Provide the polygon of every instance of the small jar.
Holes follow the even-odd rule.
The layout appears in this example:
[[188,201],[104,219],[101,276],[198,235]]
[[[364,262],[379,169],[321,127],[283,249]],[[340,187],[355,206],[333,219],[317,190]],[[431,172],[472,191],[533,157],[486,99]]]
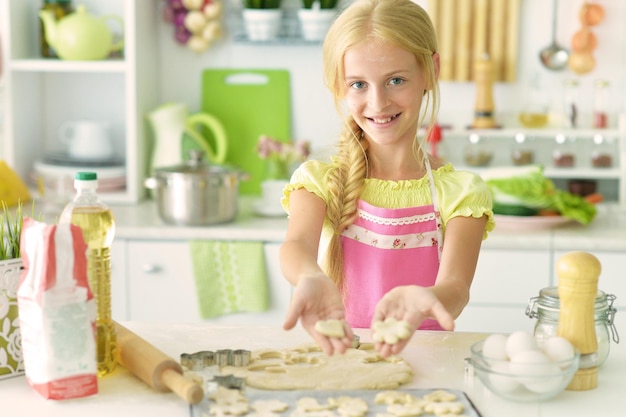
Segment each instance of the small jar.
[[[558,287],[547,287],[540,290],[539,296],[530,298],[528,304],[525,314],[531,318],[538,318],[534,328],[534,335],[540,341],[549,337],[557,335],[557,330],[560,311],[560,301],[558,293]],[[617,309],[612,305],[616,297],[611,294],[607,294],[599,289],[594,306],[595,328],[598,349],[596,360],[596,366],[602,365],[606,360],[609,354],[611,337],[615,343],[619,343],[619,336],[616,328],[614,324],[614,317]]]
[[595,134],[593,138],[594,147],[591,153],[591,161],[592,167],[597,168],[608,168],[612,167],[613,155],[617,153],[612,139],[604,136],[600,134]]
[[514,139],[515,143],[514,143],[511,155],[511,159],[514,165],[528,165],[534,163],[534,152],[529,144],[529,140],[524,133],[517,133]]
[[493,153],[486,142],[482,140],[478,134],[472,133],[469,137],[469,144],[465,147],[464,158],[465,162],[468,166],[481,167],[489,165],[493,157]]
[[555,138],[556,145],[553,151],[553,162],[556,167],[573,167],[576,161],[575,152],[575,147],[574,138],[569,138],[562,134],[558,134]]

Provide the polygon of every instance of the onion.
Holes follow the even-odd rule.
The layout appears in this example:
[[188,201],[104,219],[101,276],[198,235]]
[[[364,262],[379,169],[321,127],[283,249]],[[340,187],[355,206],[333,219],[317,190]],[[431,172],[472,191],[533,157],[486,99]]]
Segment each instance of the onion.
[[588,27],[584,27],[575,33],[572,39],[572,50],[578,52],[589,52],[594,51],[597,46],[598,42],[597,37]]
[[594,26],[600,23],[604,18],[604,9],[600,4],[595,4],[585,3],[581,8],[579,15],[580,20],[583,25],[590,26]]
[[569,57],[568,64],[569,68],[574,72],[580,75],[591,72],[595,67],[596,64],[595,59],[590,52],[572,52]]

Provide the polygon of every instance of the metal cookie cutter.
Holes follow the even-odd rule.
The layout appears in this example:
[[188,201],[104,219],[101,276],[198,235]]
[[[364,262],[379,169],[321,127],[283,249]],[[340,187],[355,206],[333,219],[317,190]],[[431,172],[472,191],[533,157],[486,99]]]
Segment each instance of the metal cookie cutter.
[[228,375],[223,376],[219,374],[218,368],[220,369],[225,366],[244,367],[250,363],[251,355],[251,351],[240,349],[235,350],[227,349],[214,351],[200,351],[192,354],[184,353],[180,355],[180,362],[182,366],[192,371],[200,372],[205,374],[206,388],[207,393],[216,392],[219,386],[229,389],[235,389],[242,390],[245,386],[245,378]]
[[200,351],[192,354],[184,353],[180,355],[180,362],[182,366],[192,371],[200,371],[215,364],[215,353],[211,351]]
[[243,390],[245,387],[245,378],[241,377],[237,377],[231,374],[231,375],[222,376],[218,375],[214,376],[213,379],[207,382],[207,392],[213,392],[217,391],[218,387],[221,386],[228,389],[232,389]]
[[180,364],[190,370],[198,371],[216,365],[220,368],[226,366],[245,367],[250,363],[251,353],[249,350],[237,349],[238,350],[225,349],[214,352],[212,351],[200,351],[192,354],[184,353],[180,355]]

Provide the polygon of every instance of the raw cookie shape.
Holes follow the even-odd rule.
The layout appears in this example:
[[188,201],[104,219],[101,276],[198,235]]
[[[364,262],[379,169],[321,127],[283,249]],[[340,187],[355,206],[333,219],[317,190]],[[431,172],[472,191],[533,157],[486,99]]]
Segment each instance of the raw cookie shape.
[[413,417],[422,415],[424,411],[424,408],[422,404],[417,402],[412,403],[398,404],[391,404],[387,406],[387,412],[397,417]]
[[267,400],[255,400],[251,405],[252,409],[259,413],[270,412],[275,413],[279,413],[283,412],[289,408],[289,404],[280,400],[276,399],[269,399]]
[[372,324],[373,336],[373,340],[376,342],[383,342],[387,344],[396,344],[401,340],[406,339],[410,336],[411,332],[409,323],[403,320],[398,320],[392,317],[388,317],[383,321],[377,320]]
[[321,334],[333,338],[342,338],[345,336],[345,332],[342,320],[334,319],[328,319],[326,320],[318,320],[315,324],[315,330]]
[[216,391],[208,395],[208,398],[218,404],[225,404],[248,403],[248,399],[242,394],[240,390],[236,389],[231,389],[221,386],[220,385]]
[[308,344],[282,350],[263,350],[253,352],[250,364],[246,367],[236,367],[228,366],[221,369],[222,374],[233,374],[246,379],[246,386],[256,388],[270,390],[308,390],[367,389],[388,390],[397,388],[413,380],[413,372],[411,367],[405,360],[398,356],[383,358],[376,352],[372,344],[364,344],[370,348],[364,349],[362,345],[359,349],[348,348],[343,355],[328,356],[315,344]]
[[455,394],[445,390],[435,390],[423,396],[424,400],[431,402],[451,402],[456,400],[457,398]]
[[459,402],[430,402],[425,405],[424,411],[428,413],[434,414],[437,416],[448,415],[450,414],[459,416],[464,410],[464,405]]
[[366,415],[369,408],[367,403],[364,399],[355,397],[343,396],[335,398],[329,398],[328,400],[329,404],[335,406],[339,415],[343,417],[362,417]]
[[408,393],[395,390],[385,390],[387,391],[382,391],[376,394],[375,399],[375,404],[384,404],[388,405],[393,404],[404,404],[407,400]]

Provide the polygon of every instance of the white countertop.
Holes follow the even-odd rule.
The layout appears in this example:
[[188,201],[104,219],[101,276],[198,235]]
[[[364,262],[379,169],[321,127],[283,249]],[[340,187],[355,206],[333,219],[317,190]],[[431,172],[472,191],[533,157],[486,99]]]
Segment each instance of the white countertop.
[[[626,350],[623,345],[612,345],[608,361],[600,368],[598,388],[587,391],[564,391],[553,399],[540,403],[519,403],[500,399],[486,390],[478,380],[467,375],[464,370],[464,358],[468,356],[471,343],[486,337],[481,333],[417,332],[402,355],[414,367],[415,379],[405,388],[442,388],[459,389],[466,392],[484,417],[587,417],[601,415],[605,417],[623,416],[623,396],[626,386],[626,381],[623,376],[626,371]],[[61,401],[45,400],[29,387],[23,376],[0,380],[0,408],[3,416],[18,417],[44,416],[49,417],[135,417],[139,416],[162,417],[189,417],[189,406],[173,393],[157,393],[120,366],[114,373],[99,380],[99,394],[91,397]],[[300,327],[288,332],[276,327],[222,327],[206,324],[174,324],[127,322],[125,326],[173,358],[178,359],[181,353],[192,353],[200,350],[282,348],[312,341]],[[369,330],[360,330],[361,341],[370,341]],[[626,321],[621,321],[620,333],[626,334]]]
[[[250,240],[272,242],[281,242],[284,238],[288,220],[286,216],[280,217],[262,217],[254,214],[251,209],[251,201],[243,198],[237,218],[232,223],[199,227],[189,227],[169,225],[160,220],[154,201],[149,200],[130,206],[111,206],[116,220],[116,237],[122,239],[149,239],[172,240],[206,239],[211,240]],[[519,249],[593,250],[626,251],[626,208],[615,204],[600,204],[598,208],[598,214],[592,223],[586,226],[574,223],[552,229],[503,231],[496,228],[483,243],[485,248]]]

